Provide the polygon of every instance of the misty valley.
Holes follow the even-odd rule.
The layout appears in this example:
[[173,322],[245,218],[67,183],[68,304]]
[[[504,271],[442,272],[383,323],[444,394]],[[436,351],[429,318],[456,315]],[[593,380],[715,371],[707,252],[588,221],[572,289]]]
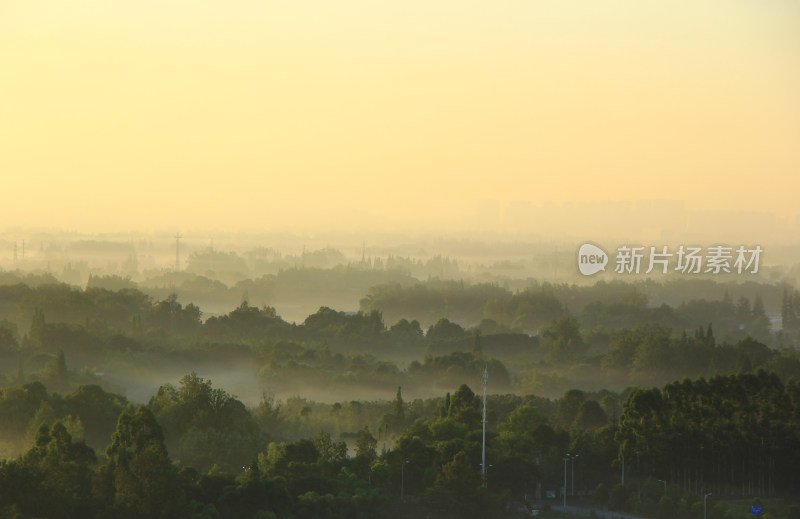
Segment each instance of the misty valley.
[[388,0],[218,1],[0,0],[0,519],[704,519],[800,519],[800,43],[800,0],[679,2]]
[[[294,256],[208,251],[192,255],[185,269],[168,269],[109,273],[65,261],[58,276],[40,269],[0,270],[0,517],[337,518],[566,516],[563,504],[657,519],[700,519],[705,512],[713,519],[745,519],[756,497],[774,519],[800,518],[796,490],[800,482],[800,297],[789,267],[769,277],[645,278],[574,282],[528,276],[537,263],[473,263],[444,256],[348,259],[333,248]],[[483,372],[488,374],[484,437]]]

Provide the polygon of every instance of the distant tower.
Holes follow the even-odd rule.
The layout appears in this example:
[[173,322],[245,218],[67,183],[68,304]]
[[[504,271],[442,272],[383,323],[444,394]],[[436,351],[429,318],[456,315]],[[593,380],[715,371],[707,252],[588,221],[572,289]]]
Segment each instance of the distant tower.
[[361,262],[363,265],[366,261],[365,256],[365,242],[366,241],[362,242],[362,257]]
[[181,236],[180,232],[177,232],[175,236],[176,242],[176,253],[175,266],[175,270],[178,271],[180,270],[180,240]]
[[17,246],[17,242],[15,240],[13,252],[13,256],[14,262],[17,262],[18,258]]
[[26,259],[25,258],[25,242],[23,239],[22,244],[22,260]]

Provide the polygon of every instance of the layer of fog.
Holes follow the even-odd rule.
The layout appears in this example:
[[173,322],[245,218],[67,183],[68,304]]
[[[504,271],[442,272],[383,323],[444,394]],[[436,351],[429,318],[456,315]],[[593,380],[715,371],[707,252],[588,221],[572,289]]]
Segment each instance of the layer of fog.
[[[347,268],[358,270],[404,273],[407,277],[387,275],[375,282],[399,283],[434,278],[496,283],[514,290],[526,288],[532,279],[542,282],[580,284],[616,279],[611,268],[592,277],[581,276],[576,267],[576,253],[581,240],[492,233],[447,235],[359,234],[228,233],[205,231],[182,232],[178,240],[175,233],[126,233],[97,235],[73,233],[27,232],[18,229],[0,234],[0,270],[43,273],[74,286],[87,287],[91,278],[108,278],[95,285],[117,290],[125,286],[139,289],[160,301],[175,292],[182,304],[195,303],[201,307],[205,317],[227,313],[247,298],[251,304],[272,306],[287,321],[300,321],[323,305],[346,311],[356,311],[372,282],[369,278],[347,286],[327,287],[322,283],[302,288],[288,282],[274,290],[261,290],[251,282],[297,270]],[[773,282],[783,281],[800,286],[800,244],[764,245],[759,274],[736,278],[742,281]],[[620,245],[673,246],[684,243],[669,233],[649,241],[602,238],[601,229],[586,233],[583,239],[602,245],[611,253]],[[641,274],[625,280],[649,278],[662,282],[679,275],[655,273],[648,276]],[[719,243],[719,239],[709,239],[705,246]],[[741,240],[731,246],[752,244]]]

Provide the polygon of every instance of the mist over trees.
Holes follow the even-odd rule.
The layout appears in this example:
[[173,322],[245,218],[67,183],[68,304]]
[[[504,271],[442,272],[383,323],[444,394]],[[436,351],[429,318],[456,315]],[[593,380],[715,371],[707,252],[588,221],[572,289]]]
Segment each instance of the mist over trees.
[[[289,410],[267,397],[254,409],[193,373],[183,377],[178,387],[164,385],[146,406],[131,404],[95,386],[84,386],[62,398],[38,383],[4,389],[0,397],[2,418],[20,416],[10,408],[50,408],[49,416],[35,412],[28,447],[20,458],[0,461],[0,511],[25,517],[263,517],[401,517],[408,512],[427,513],[435,517],[503,517],[505,501],[560,488],[564,452],[579,454],[581,466],[576,485],[580,492],[613,509],[648,516],[695,517],[699,495],[712,490],[715,496],[774,496],[795,488],[800,438],[800,388],[796,379],[784,384],[775,374],[759,371],[673,382],[660,389],[633,388],[623,393],[570,390],[557,400],[502,394],[489,396],[487,455],[492,462],[488,487],[481,486],[481,399],[466,383],[438,398],[406,402],[399,387],[394,401],[337,403],[322,406],[308,402],[285,402]],[[792,508],[771,507],[774,517],[792,517]],[[627,458],[626,485],[618,483],[621,458]],[[658,478],[670,481],[666,500],[659,491]],[[323,414],[315,433],[304,422]],[[108,435],[96,444],[101,430]]]
[[[262,249],[250,255],[212,250],[190,256],[184,269],[137,281],[128,276],[91,274],[86,284],[76,288],[45,273],[0,272],[0,459],[0,517],[393,517],[515,517],[508,503],[543,500],[548,491],[561,495],[565,452],[580,454],[575,490],[599,505],[659,519],[699,519],[698,502],[705,491],[733,498],[784,496],[795,488],[800,440],[798,381],[800,377],[800,295],[790,283],[725,280],[599,282],[589,285],[520,280],[446,278],[464,271],[461,262],[439,257],[426,263],[397,258],[340,264],[344,256],[329,248],[293,256]],[[481,484],[481,373],[490,372],[487,425],[488,486]],[[298,318],[286,319],[272,303],[290,295],[300,301],[329,300]],[[290,260],[298,262],[252,278],[253,264],[265,269]],[[775,519],[793,519],[790,505],[770,508]],[[711,519],[736,515],[718,502]],[[432,269],[448,275],[417,277],[413,269]],[[619,484],[622,459],[626,459],[626,485]]]
[[[280,387],[291,393],[300,378],[313,387],[389,391],[398,384],[414,388],[418,396],[431,395],[462,377],[478,377],[481,365],[491,363],[498,373],[499,387],[554,396],[570,387],[623,389],[626,385],[658,385],[683,376],[704,376],[766,366],[786,378],[796,371],[793,349],[797,343],[797,291],[783,285],[709,285],[709,292],[723,293],[719,300],[693,299],[675,305],[650,305],[645,292],[666,300],[683,286],[600,282],[590,287],[533,283],[528,289],[513,291],[494,285],[435,280],[407,285],[376,285],[362,301],[362,311],[346,312],[323,306],[299,323],[286,322],[272,306],[251,304],[246,298],[226,314],[206,316],[201,306],[184,302],[175,291],[158,301],[136,289],[77,288],[58,283],[0,285],[0,363],[8,383],[19,373],[69,390],[78,382],[101,383],[112,390],[130,386],[130,372],[145,380],[164,377],[175,380],[183,375],[170,367],[188,364],[200,370],[216,365],[220,370],[247,371],[260,387]],[[743,295],[760,286],[765,294],[781,294],[782,330],[775,331],[759,292],[751,299]],[[71,369],[70,374],[55,375],[58,354]],[[159,387],[154,381],[141,397]],[[386,313],[406,316],[387,321]],[[247,391],[253,401],[258,391]]]

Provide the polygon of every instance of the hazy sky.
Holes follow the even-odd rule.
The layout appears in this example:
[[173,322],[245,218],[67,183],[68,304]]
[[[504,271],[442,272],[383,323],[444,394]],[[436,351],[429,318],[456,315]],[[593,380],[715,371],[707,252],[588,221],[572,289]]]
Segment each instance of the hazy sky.
[[564,204],[597,200],[671,199],[685,201],[688,210],[768,211],[794,222],[800,189],[800,1],[656,1],[426,0],[167,1],[163,0],[0,0],[0,226],[66,227],[86,231],[210,226],[233,229],[261,227],[351,227],[463,228],[484,201]]

